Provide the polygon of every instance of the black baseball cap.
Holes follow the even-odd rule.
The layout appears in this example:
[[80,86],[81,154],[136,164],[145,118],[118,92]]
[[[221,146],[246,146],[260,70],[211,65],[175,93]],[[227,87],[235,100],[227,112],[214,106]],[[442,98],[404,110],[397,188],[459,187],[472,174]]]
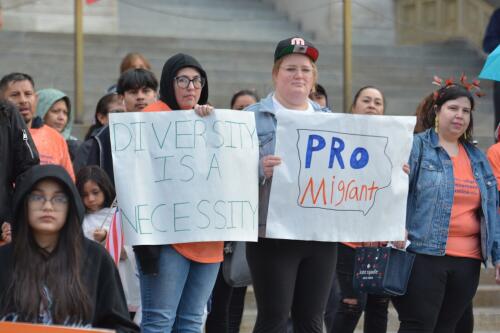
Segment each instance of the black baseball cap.
[[315,46],[303,38],[299,37],[290,37],[290,38],[280,41],[277,46],[274,55],[274,62],[286,55],[294,53],[302,54],[307,55],[314,63],[319,56],[319,52]]

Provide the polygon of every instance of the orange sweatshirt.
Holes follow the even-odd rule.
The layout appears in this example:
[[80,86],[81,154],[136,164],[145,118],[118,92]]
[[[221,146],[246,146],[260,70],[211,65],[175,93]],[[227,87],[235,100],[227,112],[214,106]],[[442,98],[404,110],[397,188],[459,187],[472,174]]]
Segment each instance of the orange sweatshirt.
[[64,167],[74,181],[75,181],[75,177],[73,168],[66,141],[59,132],[49,126],[43,125],[38,128],[30,128],[29,130],[40,156],[40,164],[55,164]]
[[497,187],[500,192],[500,142],[498,142],[490,147],[487,152],[487,157],[489,161],[495,176],[497,180]]

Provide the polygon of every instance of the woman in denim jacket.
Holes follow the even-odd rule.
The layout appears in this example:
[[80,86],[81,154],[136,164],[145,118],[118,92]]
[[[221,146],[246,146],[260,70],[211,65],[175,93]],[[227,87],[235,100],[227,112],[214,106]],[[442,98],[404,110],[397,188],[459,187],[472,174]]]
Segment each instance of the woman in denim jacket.
[[474,99],[470,91],[461,85],[447,83],[422,103],[417,111],[418,125],[424,132],[415,135],[410,160],[409,190],[407,208],[407,224],[408,238],[411,243],[408,250],[417,254],[405,296],[392,298],[401,322],[399,332],[454,332],[458,321],[471,302],[478,286],[481,261],[486,262],[490,253],[498,274],[500,270],[500,253],[498,249],[500,234],[498,223],[498,195],[495,178],[485,155],[471,143],[472,139]]
[[257,243],[247,243],[247,257],[252,277],[258,312],[253,333],[279,333],[286,332],[287,321],[291,313],[295,333],[323,333],[323,315],[333,278],[336,260],[336,243],[265,238],[265,230],[273,170],[280,162],[280,158],[274,155],[276,132],[276,122],[275,113],[280,112],[330,112],[310,100],[308,96],[315,84],[317,73],[315,62],[318,56],[318,51],[313,45],[301,38],[289,38],[278,43],[275,53],[275,60],[272,74],[275,91],[259,102],[246,109],[255,113],[256,124],[260,147],[259,180],[259,239]]

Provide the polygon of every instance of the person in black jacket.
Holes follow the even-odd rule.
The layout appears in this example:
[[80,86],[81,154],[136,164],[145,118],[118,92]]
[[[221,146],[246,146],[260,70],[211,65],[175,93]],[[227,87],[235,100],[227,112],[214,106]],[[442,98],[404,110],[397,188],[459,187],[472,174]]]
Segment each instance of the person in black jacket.
[[102,246],[84,237],[81,226],[84,213],[84,207],[77,190],[68,173],[59,165],[39,165],[31,168],[19,178],[14,195],[14,209],[13,238],[10,244],[0,247],[0,261],[2,265],[0,272],[0,318],[13,321],[83,327],[91,327],[112,329],[118,332],[139,332],[139,328],[130,320],[119,275],[112,259]]
[[0,224],[12,221],[12,197],[16,178],[31,167],[39,164],[39,156],[29,132],[20,114],[14,105],[4,100],[0,100],[0,203]]
[[[490,53],[494,51],[496,47],[500,44],[500,7],[493,12],[484,35],[483,44],[483,51],[486,53]],[[494,118],[494,129],[496,129],[500,121],[500,82],[494,80],[493,85],[493,93],[494,111],[495,109]]]

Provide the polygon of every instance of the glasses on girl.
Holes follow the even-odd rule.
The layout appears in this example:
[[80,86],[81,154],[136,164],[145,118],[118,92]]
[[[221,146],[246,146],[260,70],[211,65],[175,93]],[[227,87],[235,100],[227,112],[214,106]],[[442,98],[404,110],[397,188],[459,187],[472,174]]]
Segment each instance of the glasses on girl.
[[66,195],[62,194],[55,195],[55,196],[49,199],[44,196],[40,194],[37,194],[33,193],[28,196],[28,201],[31,206],[35,209],[42,209],[42,208],[48,200],[49,201],[54,209],[56,210],[60,210],[65,208],[68,204],[68,198]]
[[205,78],[197,76],[192,79],[186,76],[178,76],[174,78],[174,79],[176,83],[179,88],[188,88],[189,84],[192,82],[195,89],[200,89],[204,86],[206,82]]

